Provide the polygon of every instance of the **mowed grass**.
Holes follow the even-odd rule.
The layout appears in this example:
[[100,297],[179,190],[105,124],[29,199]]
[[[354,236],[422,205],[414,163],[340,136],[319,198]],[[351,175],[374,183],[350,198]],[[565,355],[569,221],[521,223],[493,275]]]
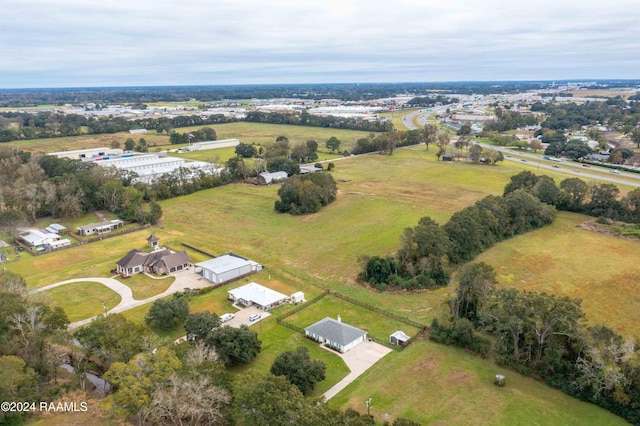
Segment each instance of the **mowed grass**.
[[71,323],[72,322],[83,320],[104,313],[104,304],[106,304],[107,309],[111,309],[120,303],[121,298],[118,294],[102,284],[94,282],[78,282],[56,287],[31,296],[36,300],[42,301],[53,306],[63,308]]
[[[371,414],[379,420],[388,419],[392,422],[397,417],[409,418],[422,424],[457,425],[620,425],[626,424],[623,420],[600,408],[573,398],[533,380],[499,367],[493,363],[452,347],[441,345],[425,340],[419,340],[401,352],[392,352],[375,364],[358,379],[329,401],[331,405],[342,408],[351,407],[361,412],[366,412],[365,400],[372,398]],[[493,385],[493,378],[498,373],[506,375],[506,386],[501,388]]]
[[301,334],[277,324],[275,318],[270,317],[251,326],[251,329],[258,333],[258,337],[262,342],[261,352],[250,364],[232,369],[236,373],[257,371],[263,373],[268,373],[276,357],[286,351],[295,351],[298,346],[307,347],[310,357],[324,362],[326,366],[326,378],[317,384],[310,396],[317,397],[321,395],[347,375],[350,371],[341,358],[332,352],[320,348],[318,344],[308,339]]
[[640,323],[636,320],[640,306],[640,242],[583,230],[577,226],[590,218],[583,215],[561,212],[553,224],[542,229],[502,242],[479,256],[476,260],[490,263],[498,273],[499,286],[543,292],[580,299],[589,324],[606,324],[622,334],[640,338]]
[[145,274],[136,274],[126,279],[119,277],[118,280],[131,288],[134,299],[141,300],[160,294],[167,290],[175,280],[175,276],[170,275],[153,279]]

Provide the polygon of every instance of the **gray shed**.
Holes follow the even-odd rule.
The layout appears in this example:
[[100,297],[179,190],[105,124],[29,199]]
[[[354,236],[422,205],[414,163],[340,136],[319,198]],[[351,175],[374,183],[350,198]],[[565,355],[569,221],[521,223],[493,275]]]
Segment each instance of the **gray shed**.
[[397,331],[390,335],[390,343],[393,345],[399,346],[403,346],[407,343],[410,338],[411,337],[407,335],[403,332],[401,331]]

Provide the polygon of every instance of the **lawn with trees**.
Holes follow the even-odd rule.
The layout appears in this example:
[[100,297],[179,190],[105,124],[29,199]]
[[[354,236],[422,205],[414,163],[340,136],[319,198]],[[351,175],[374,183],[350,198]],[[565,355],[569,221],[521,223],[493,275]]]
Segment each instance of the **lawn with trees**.
[[[366,302],[383,306],[396,313],[428,321],[448,308],[448,289],[414,293],[375,293],[349,282],[357,273],[357,258],[361,253],[392,254],[398,250],[403,229],[416,225],[421,217],[430,216],[438,224],[446,223],[453,214],[490,195],[500,195],[510,176],[526,167],[519,164],[499,165],[491,173],[467,163],[442,164],[423,150],[396,151],[393,156],[369,156],[341,162],[334,172],[340,191],[337,199],[318,214],[309,216],[278,215],[272,208],[278,188],[247,185],[231,185],[161,202],[167,223],[162,230],[164,240],[175,246],[185,240],[214,253],[232,249],[277,269],[281,280],[325,285]],[[550,424],[565,424],[584,415],[608,424],[617,420],[595,407],[583,404],[510,371],[504,392],[495,393],[491,378],[500,367],[455,348],[420,341],[399,353],[392,353],[330,403],[336,407],[353,407],[364,413],[364,400],[373,396],[372,413],[378,418],[385,413],[426,422],[439,416],[455,423],[470,418],[495,424],[506,424],[540,418],[540,407],[545,406],[544,418]],[[565,223],[567,217],[586,218],[572,213],[560,213],[553,225],[498,243],[480,256],[485,256],[501,248],[532,241],[527,251],[512,253],[513,260],[501,264],[535,268],[517,279],[529,281],[535,273],[546,271],[542,263],[530,261],[529,252],[536,252],[558,269],[567,259],[552,258],[551,253],[559,240],[538,238],[539,233],[562,236],[567,231],[571,231],[565,243],[578,248],[594,243],[614,251],[628,243],[611,236],[597,234],[597,241],[584,237],[593,233],[574,229],[576,223]],[[617,257],[592,267],[594,283],[616,285],[616,275],[624,267],[633,275],[636,267]],[[269,347],[272,341],[291,341],[290,349],[295,351],[294,333],[280,327],[288,336],[276,339],[272,327],[258,335],[266,350],[255,358],[265,373],[280,352]],[[212,241],[205,236],[215,231],[215,224],[193,221],[204,210],[237,231]],[[32,267],[46,261],[46,257],[35,259],[25,257],[18,262],[6,264],[8,268],[17,267],[30,276]],[[50,274],[73,274],[65,269],[69,261],[58,257],[58,261],[47,265]],[[627,297],[607,306],[610,316],[636,303]],[[583,274],[576,271],[562,286],[577,286]],[[511,277],[496,266],[498,285],[503,285]],[[416,401],[429,401],[429,411],[415,412]],[[554,277],[547,274],[545,283],[555,283],[561,272],[556,268]],[[114,247],[106,245],[113,260],[122,256]],[[592,298],[600,312],[607,300]],[[389,377],[398,377],[403,386],[389,384]],[[588,319],[595,310],[582,304]],[[341,251],[336,255],[336,236],[340,237]],[[55,256],[72,256],[72,249],[68,251]],[[317,386],[329,386],[328,378]],[[454,395],[465,395],[464,402]],[[86,273],[87,269],[80,268],[77,273]],[[143,323],[144,313],[136,321]],[[478,395],[468,389],[480,389]],[[341,378],[333,376],[334,383]]]

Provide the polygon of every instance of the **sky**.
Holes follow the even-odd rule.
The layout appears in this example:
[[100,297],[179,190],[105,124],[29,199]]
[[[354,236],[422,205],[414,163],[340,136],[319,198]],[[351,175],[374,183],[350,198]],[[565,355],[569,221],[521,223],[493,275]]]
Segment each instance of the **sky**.
[[0,0],[3,21],[0,27],[0,88],[309,83],[355,82],[406,82],[604,79],[640,79],[640,7],[637,0],[384,0],[18,0]]

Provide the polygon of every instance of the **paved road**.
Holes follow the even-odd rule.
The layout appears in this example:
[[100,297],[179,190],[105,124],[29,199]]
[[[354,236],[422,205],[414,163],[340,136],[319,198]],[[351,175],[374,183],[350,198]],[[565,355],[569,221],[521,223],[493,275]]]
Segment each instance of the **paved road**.
[[[500,151],[505,155],[505,161],[523,162],[523,159],[532,166],[539,168],[561,172],[576,176],[631,186],[640,187],[640,175],[622,172],[621,175],[614,174],[608,175],[589,173],[592,169],[601,171],[604,173],[610,169],[601,169],[596,166],[592,166],[588,168],[579,163],[575,163],[570,161],[554,162],[542,159],[540,156],[517,151],[508,148],[479,143],[482,147]],[[624,178],[619,177],[624,175]]]
[[[113,278],[103,278],[97,277],[72,279],[60,282],[31,291],[30,295],[68,284],[80,282],[96,282],[104,285],[117,293],[121,296],[121,300],[118,305],[107,312],[110,313],[120,313],[151,302],[158,299],[189,288],[194,289],[207,287],[211,284],[199,275],[194,274],[193,270],[189,269],[173,274],[176,278],[170,287],[162,293],[145,299],[139,300],[133,298],[132,290],[126,285]],[[69,324],[69,331],[93,321],[97,316]]]

